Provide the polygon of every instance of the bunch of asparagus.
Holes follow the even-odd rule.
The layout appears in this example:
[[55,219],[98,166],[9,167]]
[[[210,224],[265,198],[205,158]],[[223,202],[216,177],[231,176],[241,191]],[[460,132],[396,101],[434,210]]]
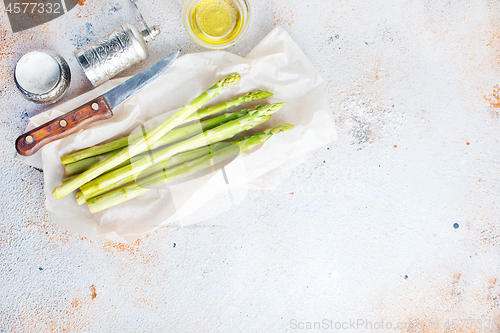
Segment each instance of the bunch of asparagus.
[[65,167],[67,178],[63,179],[62,184],[54,189],[53,195],[58,200],[75,191],[78,204],[86,203],[93,214],[124,202],[165,184],[185,178],[212,167],[220,162],[229,161],[240,152],[246,151],[268,140],[271,136],[293,128],[293,125],[286,124],[266,130],[258,134],[241,138],[237,140],[225,141],[244,131],[251,129],[267,121],[277,111],[286,103],[260,105],[253,108],[213,116],[227,109],[248,102],[264,99],[273,95],[269,92],[261,91],[252,92],[216,106],[199,110],[202,106],[226,89],[234,85],[241,79],[237,73],[225,77],[191,102],[185,105],[171,117],[156,127],[108,143],[102,144],[62,157],[61,161]]

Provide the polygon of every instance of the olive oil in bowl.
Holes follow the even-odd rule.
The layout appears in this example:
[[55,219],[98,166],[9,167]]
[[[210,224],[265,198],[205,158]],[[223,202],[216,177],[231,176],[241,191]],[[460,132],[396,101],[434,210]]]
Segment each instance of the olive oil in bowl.
[[225,48],[237,42],[244,34],[248,28],[249,15],[248,6],[246,1],[236,0],[203,0],[199,1],[188,1],[190,6],[188,13],[189,29],[186,24],[188,32],[194,40],[205,47],[214,48]]

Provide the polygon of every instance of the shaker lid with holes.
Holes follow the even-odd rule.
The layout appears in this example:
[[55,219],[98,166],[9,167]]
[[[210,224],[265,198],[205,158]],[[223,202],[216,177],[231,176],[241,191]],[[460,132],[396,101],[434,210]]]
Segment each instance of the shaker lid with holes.
[[26,54],[20,58],[16,65],[14,72],[14,77],[16,85],[25,98],[40,104],[49,104],[54,103],[62,97],[70,85],[71,75],[69,67],[66,61],[59,55],[51,51],[45,50],[36,50]]

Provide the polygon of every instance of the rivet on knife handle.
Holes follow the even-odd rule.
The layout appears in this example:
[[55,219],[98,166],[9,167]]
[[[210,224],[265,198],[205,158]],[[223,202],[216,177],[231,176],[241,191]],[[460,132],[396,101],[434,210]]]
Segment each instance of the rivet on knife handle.
[[98,98],[72,111],[50,121],[20,136],[16,141],[16,149],[18,153],[24,156],[30,156],[37,152],[40,148],[49,143],[63,138],[72,134],[92,123],[97,121],[111,118],[113,114],[109,105],[104,97],[98,97]]

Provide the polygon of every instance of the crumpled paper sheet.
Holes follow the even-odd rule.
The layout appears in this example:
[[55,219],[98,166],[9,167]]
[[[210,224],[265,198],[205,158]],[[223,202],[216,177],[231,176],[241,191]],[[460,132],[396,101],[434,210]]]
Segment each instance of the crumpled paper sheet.
[[[323,80],[300,49],[282,28],[277,27],[260,42],[245,58],[223,51],[214,51],[185,55],[176,60],[170,69],[154,82],[115,109],[111,119],[95,123],[68,137],[47,145],[31,157],[17,157],[28,164],[43,169],[45,183],[46,207],[52,219],[62,227],[95,240],[109,239],[120,242],[130,242],[162,225],[184,225],[188,217],[193,215],[218,193],[230,193],[231,189],[238,189],[230,200],[230,205],[218,205],[214,210],[197,217],[197,222],[211,218],[243,200],[245,191],[249,189],[272,189],[299,164],[305,160],[305,154],[337,139],[333,115],[329,109]],[[243,78],[240,82],[211,101],[209,105],[214,105],[251,91],[266,90],[274,94],[267,102],[287,102],[286,106],[277,112],[268,122],[253,130],[253,133],[285,123],[295,124],[293,130],[274,136],[262,146],[248,154],[244,153],[224,168],[225,174],[220,170],[184,183],[151,191],[125,203],[92,215],[86,205],[78,206],[74,194],[57,201],[51,192],[65,177],[60,157],[66,154],[127,135],[141,126],[150,127],[161,122],[183,105],[197,96],[218,80],[236,71]],[[38,126],[89,101],[122,82],[127,78],[121,78],[107,83],[62,105],[31,118],[27,130]],[[259,100],[251,104],[264,104]],[[242,105],[238,109],[245,108],[249,105]]]

